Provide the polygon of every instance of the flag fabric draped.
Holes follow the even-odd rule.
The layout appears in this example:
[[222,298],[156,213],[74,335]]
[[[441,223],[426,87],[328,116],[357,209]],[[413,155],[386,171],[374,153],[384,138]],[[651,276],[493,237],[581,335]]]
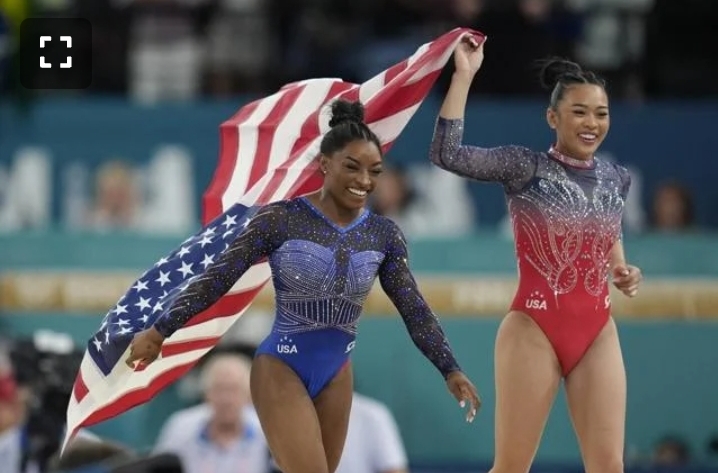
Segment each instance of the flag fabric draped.
[[149,400],[165,387],[179,378],[213,347],[246,309],[271,276],[267,261],[257,262],[217,303],[192,319],[164,342],[161,357],[142,370],[133,370],[124,363],[133,334],[150,326],[192,280],[216,260],[242,232],[253,215],[261,205],[302,195],[319,189],[322,183],[317,160],[321,138],[328,129],[329,107],[334,99],[360,100],[365,106],[365,121],[378,136],[385,151],[389,149],[424,100],[466,29],[455,29],[422,46],[410,57],[361,84],[348,83],[338,79],[319,78],[288,84],[274,94],[247,104],[220,126],[220,156],[213,179],[203,197],[203,227],[168,255],[160,259],[136,281],[105,316],[97,331],[88,342],[67,410],[67,433],[62,449],[79,429],[107,420]]

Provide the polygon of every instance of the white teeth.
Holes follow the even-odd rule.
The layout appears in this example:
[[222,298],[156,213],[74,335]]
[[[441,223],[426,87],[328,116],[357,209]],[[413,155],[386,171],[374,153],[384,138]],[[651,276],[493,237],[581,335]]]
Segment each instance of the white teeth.
[[584,133],[579,135],[582,138],[588,140],[595,140],[597,137],[597,135],[593,134]]
[[353,194],[360,197],[363,197],[367,195],[367,192],[352,188],[348,188],[348,191]]

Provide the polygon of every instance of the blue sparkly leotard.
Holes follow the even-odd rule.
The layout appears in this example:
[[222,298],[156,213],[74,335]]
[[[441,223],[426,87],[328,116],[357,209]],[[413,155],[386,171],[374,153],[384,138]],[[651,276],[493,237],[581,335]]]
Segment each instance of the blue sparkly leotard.
[[513,226],[519,277],[519,283],[511,308],[528,314],[544,332],[554,348],[564,375],[568,374],[580,360],[609,318],[610,304],[607,281],[611,249],[620,237],[624,203],[630,187],[630,176],[625,168],[597,159],[581,161],[562,155],[552,148],[547,152],[538,152],[519,146],[505,146],[490,148],[463,145],[463,120],[448,120],[440,117],[437,122],[430,152],[432,162],[443,169],[468,178],[486,182],[496,182],[503,185]]
[[257,355],[264,354],[279,358],[289,365],[303,381],[310,395],[314,398],[331,381],[348,360],[354,345],[358,322],[364,302],[378,274],[381,286],[401,315],[414,343],[445,377],[459,368],[438,320],[424,300],[408,267],[406,241],[398,226],[389,219],[366,211],[347,227],[339,227],[327,218],[304,197],[267,205],[250,221],[245,231],[201,277],[195,279],[153,325],[167,338],[195,315],[208,308],[230,289],[241,276],[258,260],[268,256],[275,291],[276,315],[272,330],[257,350]]

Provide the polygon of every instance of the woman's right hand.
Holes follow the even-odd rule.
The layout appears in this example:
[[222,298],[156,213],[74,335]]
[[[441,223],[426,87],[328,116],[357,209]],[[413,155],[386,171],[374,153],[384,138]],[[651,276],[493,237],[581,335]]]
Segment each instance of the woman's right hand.
[[455,69],[457,73],[466,75],[471,79],[481,67],[484,57],[483,50],[486,38],[480,38],[468,32],[461,40],[454,51],[454,57]]

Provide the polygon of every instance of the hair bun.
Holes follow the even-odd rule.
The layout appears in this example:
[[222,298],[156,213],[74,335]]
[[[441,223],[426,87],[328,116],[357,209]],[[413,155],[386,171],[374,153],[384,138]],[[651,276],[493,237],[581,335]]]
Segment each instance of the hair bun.
[[331,118],[329,121],[329,126],[333,128],[343,123],[351,122],[360,124],[364,122],[364,106],[360,101],[351,102],[340,99],[334,102],[331,106]]
[[553,89],[557,83],[563,78],[570,77],[579,77],[583,71],[580,65],[574,62],[560,58],[554,57],[540,61],[541,69],[539,76],[541,84],[545,89]]

